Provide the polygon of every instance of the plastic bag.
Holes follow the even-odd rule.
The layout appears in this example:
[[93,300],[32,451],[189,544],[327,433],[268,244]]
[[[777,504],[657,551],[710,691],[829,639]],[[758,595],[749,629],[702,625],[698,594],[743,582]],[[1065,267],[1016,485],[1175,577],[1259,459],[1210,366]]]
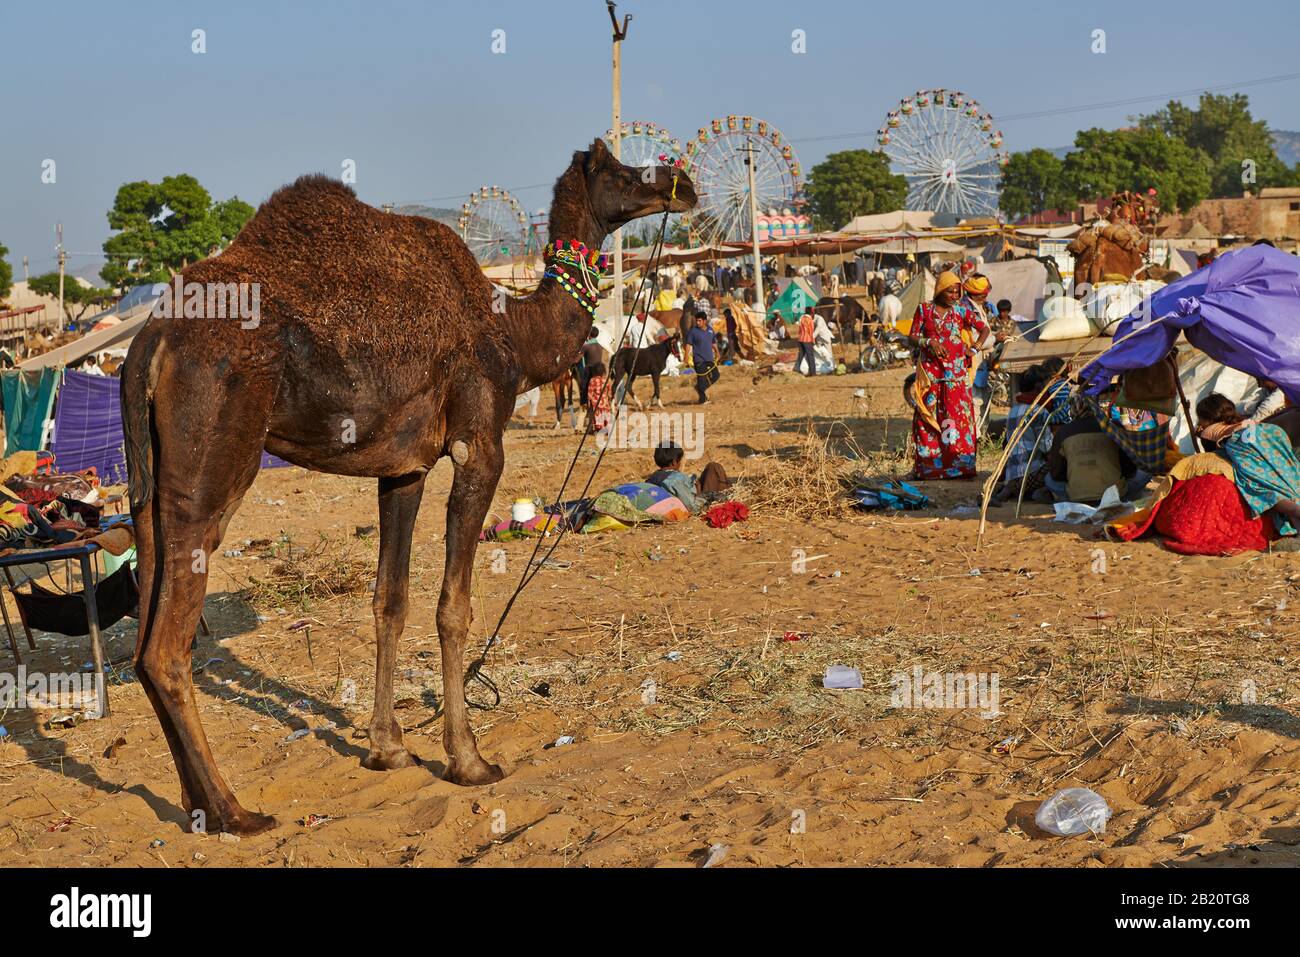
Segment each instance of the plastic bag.
[[1060,790],[1042,803],[1035,816],[1035,823],[1041,830],[1060,836],[1072,836],[1103,833],[1107,822],[1113,814],[1103,797],[1090,789],[1077,787]]

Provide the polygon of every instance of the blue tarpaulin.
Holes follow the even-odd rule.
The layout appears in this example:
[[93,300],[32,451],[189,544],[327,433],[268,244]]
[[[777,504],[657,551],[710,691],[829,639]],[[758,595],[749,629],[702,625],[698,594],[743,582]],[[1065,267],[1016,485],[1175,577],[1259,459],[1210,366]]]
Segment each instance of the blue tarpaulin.
[[103,485],[124,483],[127,476],[123,446],[124,442],[120,409],[120,386],[117,378],[91,375],[75,371],[67,371],[58,395],[52,449],[59,472],[74,472],[94,467]]
[[1192,345],[1224,365],[1250,375],[1275,381],[1293,404],[1300,404],[1300,258],[1267,246],[1254,246],[1226,253],[1210,264],[1154,293],[1121,322],[1113,338],[1117,344],[1080,370],[1080,379],[1094,395],[1103,390],[1117,373],[1154,366],[1172,349],[1180,331]]

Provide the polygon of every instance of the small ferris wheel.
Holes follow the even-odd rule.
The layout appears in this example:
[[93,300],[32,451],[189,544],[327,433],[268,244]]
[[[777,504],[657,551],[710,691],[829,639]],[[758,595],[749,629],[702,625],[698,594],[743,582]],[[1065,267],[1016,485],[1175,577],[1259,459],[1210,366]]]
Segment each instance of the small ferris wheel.
[[923,90],[901,100],[898,107],[887,114],[885,123],[877,132],[877,145],[908,181],[907,208],[967,215],[996,213],[1002,169],[1010,159],[1004,150],[1002,133],[994,128],[993,117],[982,109],[978,102],[958,90]]
[[[670,165],[676,162],[683,152],[680,141],[672,137],[667,129],[652,122],[634,121],[621,123],[620,148],[620,161],[625,165],[639,167]],[[634,237],[639,243],[649,245],[657,235],[662,216],[650,216],[631,222],[623,227],[624,238]],[[681,218],[680,214],[670,214],[666,234],[670,235]],[[608,146],[613,147],[613,130],[609,129],[603,135]],[[613,238],[608,236],[602,248],[607,252],[613,249]]]
[[699,202],[688,219],[694,240],[706,245],[750,239],[752,227],[748,159],[754,162],[754,200],[758,211],[802,205],[802,170],[792,146],[777,128],[766,121],[749,116],[728,115],[725,119],[714,119],[686,144],[685,167],[692,180]]
[[528,246],[529,220],[521,205],[508,191],[496,186],[484,186],[474,193],[462,207],[458,223],[460,235],[478,262],[483,265],[504,261],[524,254]]

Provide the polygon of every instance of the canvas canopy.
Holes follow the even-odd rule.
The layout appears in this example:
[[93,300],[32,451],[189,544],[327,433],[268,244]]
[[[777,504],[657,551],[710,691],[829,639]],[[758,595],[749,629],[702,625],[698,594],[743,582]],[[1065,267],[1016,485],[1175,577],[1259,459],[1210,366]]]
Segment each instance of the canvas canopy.
[[990,280],[991,288],[988,299],[991,308],[995,308],[998,300],[1007,299],[1011,300],[1013,314],[1029,318],[1038,316],[1043,304],[1049,276],[1046,266],[1036,259],[1027,258],[1005,262],[987,262],[978,270]]
[[61,367],[75,364],[88,356],[116,347],[128,341],[141,331],[150,314],[150,307],[144,307],[135,315],[109,327],[91,333],[63,346],[29,359],[19,364],[18,368],[27,371]]
[[1081,370],[1080,377],[1092,393],[1100,392],[1120,372],[1151,367],[1169,352],[1181,331],[1190,343],[1220,363],[1250,376],[1275,381],[1292,403],[1300,403],[1300,258],[1266,246],[1252,246],[1224,254],[1213,263],[1157,291],[1120,323],[1115,335],[1116,345]]
[[927,270],[922,268],[909,282],[897,296],[902,306],[894,328],[906,335],[910,335],[912,320],[921,303],[930,300],[934,296],[935,276]]

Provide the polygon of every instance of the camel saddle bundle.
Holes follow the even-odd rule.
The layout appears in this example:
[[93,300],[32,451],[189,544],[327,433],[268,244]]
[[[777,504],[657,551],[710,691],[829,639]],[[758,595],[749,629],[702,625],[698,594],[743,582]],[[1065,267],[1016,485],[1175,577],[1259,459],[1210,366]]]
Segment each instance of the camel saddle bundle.
[[1169,354],[1152,366],[1127,372],[1121,377],[1120,393],[1114,403],[1119,406],[1171,415],[1175,413],[1178,394],[1178,362],[1176,351]]

